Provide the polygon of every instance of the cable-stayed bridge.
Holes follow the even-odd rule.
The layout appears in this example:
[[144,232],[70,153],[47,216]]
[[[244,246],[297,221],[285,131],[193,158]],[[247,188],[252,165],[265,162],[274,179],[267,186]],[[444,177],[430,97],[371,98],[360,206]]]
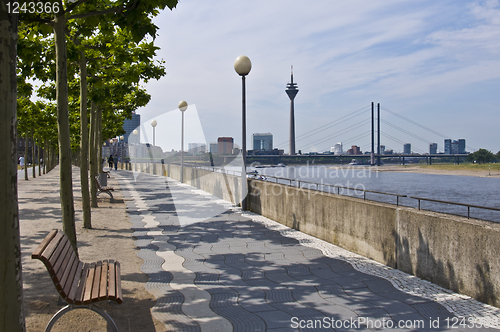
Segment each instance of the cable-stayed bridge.
[[[432,143],[438,143],[439,151],[444,152],[443,140],[452,138],[451,136],[433,129],[428,126],[411,119],[385,107],[380,107],[379,116],[375,112],[375,118],[372,120],[372,106],[368,105],[357,110],[344,112],[344,114],[327,123],[301,134],[296,136],[296,145],[298,150],[305,151],[315,151],[319,152],[328,151],[337,142],[342,142],[344,147],[349,147],[353,145],[359,146],[361,151],[370,150],[372,143],[369,138],[373,135],[378,135],[383,137],[381,144],[387,148],[396,151],[401,150],[404,144],[413,142],[424,143],[428,146]],[[430,152],[421,149],[412,144],[412,152],[416,154],[427,154]],[[285,141],[275,145],[276,148],[283,149],[289,145],[289,141]],[[372,129],[372,121],[380,124],[380,132],[376,124]],[[476,150],[474,147],[466,146],[470,150]],[[425,133],[425,137],[422,136],[422,132]]]

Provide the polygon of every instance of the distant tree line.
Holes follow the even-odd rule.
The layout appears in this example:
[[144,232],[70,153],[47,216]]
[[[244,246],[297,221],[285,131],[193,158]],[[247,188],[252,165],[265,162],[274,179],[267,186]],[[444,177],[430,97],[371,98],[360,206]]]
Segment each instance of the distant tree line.
[[484,149],[480,149],[472,153],[470,153],[467,158],[467,161],[481,164],[493,162],[500,162],[500,151],[495,154],[494,155],[491,151]]

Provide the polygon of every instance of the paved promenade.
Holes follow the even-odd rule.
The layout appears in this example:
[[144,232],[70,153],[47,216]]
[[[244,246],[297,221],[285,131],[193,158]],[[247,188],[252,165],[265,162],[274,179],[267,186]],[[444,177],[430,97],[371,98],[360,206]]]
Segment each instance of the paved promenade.
[[158,302],[152,309],[154,317],[164,323],[170,331],[315,331],[324,330],[346,331],[367,330],[472,331],[493,330],[480,325],[499,327],[500,310],[480,303],[466,296],[460,296],[430,283],[408,275],[283,226],[268,219],[248,212],[242,213],[238,208],[194,188],[171,179],[140,173],[136,179],[131,171],[113,171],[112,176],[119,180],[139,252],[138,256],[145,260],[141,270],[150,276],[145,288],[156,296]]

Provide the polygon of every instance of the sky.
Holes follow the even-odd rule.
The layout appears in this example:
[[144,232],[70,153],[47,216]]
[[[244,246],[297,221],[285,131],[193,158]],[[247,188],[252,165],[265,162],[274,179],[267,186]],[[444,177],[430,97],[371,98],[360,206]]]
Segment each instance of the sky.
[[447,0],[314,0],[310,1],[286,0],[220,0],[214,1],[180,0],[176,9],[163,11],[154,21],[159,28],[155,42],[160,48],[157,58],[164,59],[167,73],[161,80],[146,82],[145,87],[152,96],[150,103],[137,111],[142,117],[145,136],[151,137],[150,119],[157,118],[156,141],[164,150],[180,149],[181,112],[176,107],[181,100],[186,100],[190,106],[185,113],[185,150],[189,143],[211,143],[224,136],[233,137],[237,146],[242,143],[241,78],[234,70],[234,61],[240,55],[247,55],[252,62],[252,70],[246,78],[247,100],[247,148],[252,149],[251,138],[253,133],[272,133],[275,147],[282,148],[288,153],[290,101],[284,90],[290,81],[291,65],[299,91],[295,99],[295,114],[296,150],[326,152],[337,142],[342,142],[345,149],[357,144],[364,152],[370,149],[370,106],[372,102],[381,106],[381,144],[398,152],[403,152],[403,143],[411,143],[413,152],[429,152],[429,143],[437,142],[439,152],[444,150],[443,138],[466,139],[468,151],[484,148],[496,153],[500,148],[500,6],[499,0],[475,1]]

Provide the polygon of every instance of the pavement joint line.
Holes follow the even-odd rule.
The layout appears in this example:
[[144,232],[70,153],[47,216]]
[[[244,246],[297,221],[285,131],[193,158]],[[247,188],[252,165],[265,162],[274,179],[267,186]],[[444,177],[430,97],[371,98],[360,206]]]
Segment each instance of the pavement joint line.
[[239,212],[243,216],[262,224],[268,229],[278,231],[281,235],[298,240],[301,245],[320,250],[325,256],[342,260],[350,264],[357,271],[382,278],[389,281],[396,289],[408,294],[431,300],[442,305],[450,312],[459,316],[472,319],[473,323],[500,330],[500,309],[480,302],[466,295],[459,294],[420,278],[392,268],[327,242],[288,227],[273,220],[249,211],[241,211],[241,208],[234,205],[213,195],[184,183],[168,178],[173,182],[191,190],[193,194],[204,196],[214,202],[226,206],[231,205],[230,211]]

